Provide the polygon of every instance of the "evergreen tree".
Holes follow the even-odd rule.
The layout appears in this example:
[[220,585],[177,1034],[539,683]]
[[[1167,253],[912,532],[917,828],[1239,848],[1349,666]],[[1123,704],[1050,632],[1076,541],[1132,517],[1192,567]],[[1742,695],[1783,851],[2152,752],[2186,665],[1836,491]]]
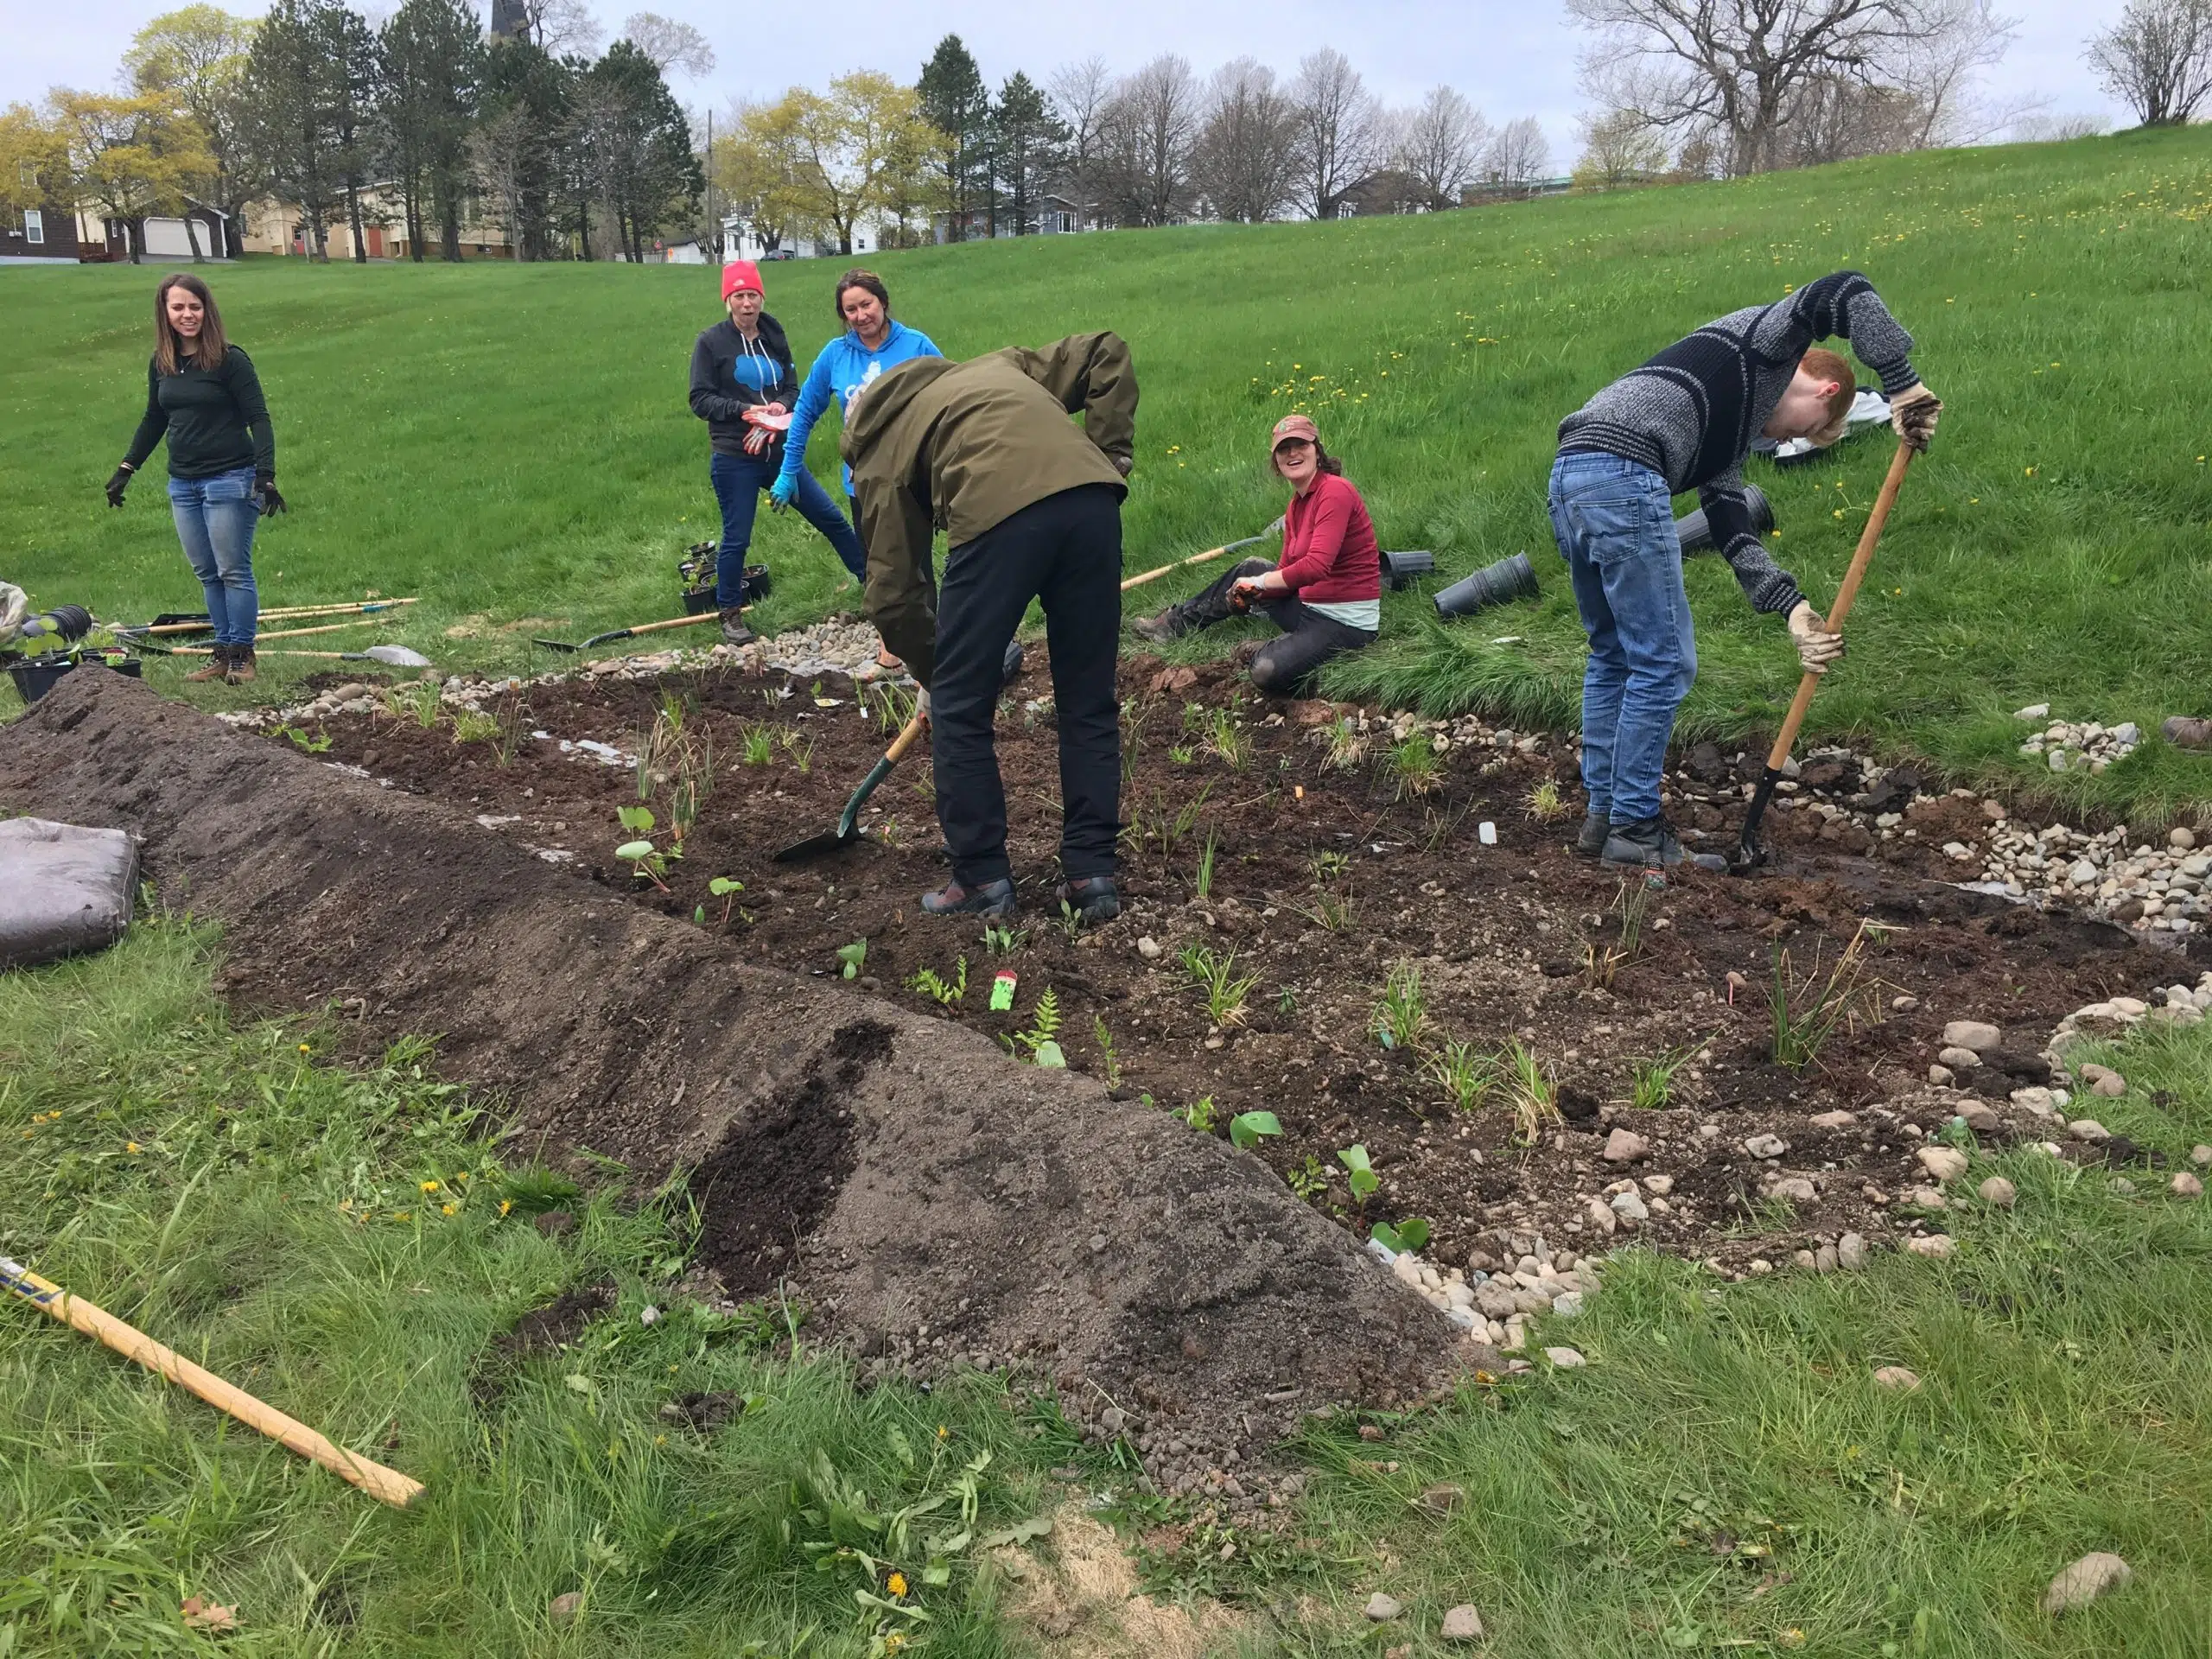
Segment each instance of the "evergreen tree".
[[426,257],[425,209],[437,215],[444,259],[460,260],[460,210],[468,183],[467,143],[486,67],[481,29],[468,0],[405,0],[385,23],[379,37],[378,98],[387,137],[389,162],[401,192],[410,257],[419,264]]
[[338,198],[334,74],[314,0],[276,0],[257,31],[249,56],[251,143],[261,175],[281,202],[297,205],[305,224],[310,257],[327,261],[327,218]]
[[633,262],[642,262],[645,239],[693,212],[704,187],[702,172],[692,147],[689,122],[653,59],[632,41],[620,39],[581,78],[577,108],[588,130],[598,184],[620,240]]
[[922,71],[917,91],[924,116],[943,133],[946,141],[939,165],[944,180],[943,195],[949,216],[948,240],[967,239],[970,216],[988,192],[991,179],[990,99],[976,61],[957,34],[949,34],[942,39]]
[[1067,125],[1058,118],[1042,91],[1019,70],[1003,86],[992,115],[995,175],[1016,236],[1035,233],[1038,200],[1046,183],[1065,163],[1071,135]]
[[334,180],[345,201],[355,263],[367,262],[361,191],[369,185],[384,147],[375,95],[377,79],[376,36],[365,18],[342,4],[319,0],[308,15],[313,37],[325,57],[328,83]]
[[488,50],[479,123],[468,143],[475,176],[480,188],[496,201],[517,260],[544,259],[563,246],[558,218],[572,192],[574,174],[562,164],[574,117],[574,92],[581,66],[575,60],[557,60],[542,48],[520,40],[498,41]]

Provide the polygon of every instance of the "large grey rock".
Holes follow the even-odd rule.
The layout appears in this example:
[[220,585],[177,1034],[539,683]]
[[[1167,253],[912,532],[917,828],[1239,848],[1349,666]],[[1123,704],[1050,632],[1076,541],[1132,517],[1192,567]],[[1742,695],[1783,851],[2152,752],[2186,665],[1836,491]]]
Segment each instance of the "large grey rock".
[[1978,1053],[1999,1046],[2003,1034],[1997,1027],[1985,1022],[1961,1019],[1947,1023],[1941,1039],[1945,1046],[1961,1048]]
[[1458,1642],[1480,1641],[1485,1632],[1477,1608],[1470,1604],[1462,1604],[1449,1610],[1445,1616],[1440,1632],[1442,1640]]
[[1606,1162],[1625,1163],[1641,1160],[1649,1154],[1649,1143],[1643,1136],[1623,1127],[1616,1127],[1611,1131],[1601,1155]]
[[2132,1569],[2120,1555],[2106,1552],[2094,1552],[2082,1556],[2063,1570],[2050,1581],[2041,1604],[2044,1612],[2057,1616],[2085,1605],[2112,1591],[2126,1586],[2133,1578]]
[[1402,1611],[1402,1604],[1396,1599],[1380,1591],[1372,1594],[1364,1610],[1364,1617],[1372,1623],[1385,1623],[1398,1618]]

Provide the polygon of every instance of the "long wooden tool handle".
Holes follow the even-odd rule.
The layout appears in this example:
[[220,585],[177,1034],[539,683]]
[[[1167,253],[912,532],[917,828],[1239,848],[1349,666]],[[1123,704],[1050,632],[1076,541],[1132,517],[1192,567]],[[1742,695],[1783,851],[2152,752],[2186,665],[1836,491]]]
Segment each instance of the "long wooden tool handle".
[[1149,582],[1173,571],[1208,562],[1265,540],[1274,528],[1271,525],[1269,529],[1254,536],[1202,552],[1126,579],[1121,585],[1124,592]]
[[210,1373],[99,1306],[65,1290],[10,1260],[0,1256],[0,1287],[181,1387],[222,1411],[317,1463],[388,1504],[405,1509],[425,1491],[423,1485],[408,1476],[343,1450],[321,1433]]
[[640,634],[675,628],[696,626],[719,620],[720,612],[711,610],[701,613],[635,626],[626,631],[631,634]]
[[276,607],[263,610],[259,614],[265,619],[295,619],[358,611],[371,613],[419,602],[419,596],[396,599]]
[[[1831,634],[1840,634],[1916,450],[1910,445],[1900,442],[1843,581],[1825,620],[1825,631]],[[1808,672],[1803,675],[1767,760],[1768,770],[1778,771],[1786,764],[1821,676]]]
[[900,761],[912,748],[928,723],[927,709],[918,709],[895,738],[884,756],[885,761],[893,766]]

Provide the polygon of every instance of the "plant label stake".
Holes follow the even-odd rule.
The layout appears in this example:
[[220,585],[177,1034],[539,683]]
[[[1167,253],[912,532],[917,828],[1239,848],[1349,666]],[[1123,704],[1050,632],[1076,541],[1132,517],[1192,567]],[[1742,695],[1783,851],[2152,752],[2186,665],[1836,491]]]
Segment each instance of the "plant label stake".
[[[1821,677],[1819,673],[1804,673],[1770,752],[1745,817],[1738,842],[1726,861],[1730,874],[1748,874],[1769,863],[1771,855],[1758,837],[1760,826]],[[1829,634],[1840,634],[1915,452],[1910,445],[1900,442],[1823,626]]]
[[1012,1007],[1018,984],[1018,976],[1013,969],[1003,969],[995,973],[988,1007],[991,1012],[1008,1012]]
[[0,1289],[99,1341],[298,1453],[319,1464],[383,1502],[404,1510],[424,1492],[422,1484],[404,1474],[343,1450],[323,1435],[196,1365],[121,1319],[4,1256],[0,1256]]

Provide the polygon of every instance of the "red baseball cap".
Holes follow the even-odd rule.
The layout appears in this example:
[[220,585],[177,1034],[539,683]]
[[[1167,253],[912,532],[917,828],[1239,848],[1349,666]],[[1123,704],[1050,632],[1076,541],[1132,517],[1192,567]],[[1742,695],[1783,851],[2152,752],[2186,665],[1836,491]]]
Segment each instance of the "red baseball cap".
[[726,302],[735,291],[745,289],[764,294],[765,290],[757,264],[752,261],[741,259],[730,262],[724,266],[721,274],[721,297]]
[[1276,423],[1273,429],[1270,441],[1270,454],[1287,441],[1301,440],[1318,445],[1320,442],[1317,428],[1311,418],[1302,414],[1293,414],[1285,416]]

